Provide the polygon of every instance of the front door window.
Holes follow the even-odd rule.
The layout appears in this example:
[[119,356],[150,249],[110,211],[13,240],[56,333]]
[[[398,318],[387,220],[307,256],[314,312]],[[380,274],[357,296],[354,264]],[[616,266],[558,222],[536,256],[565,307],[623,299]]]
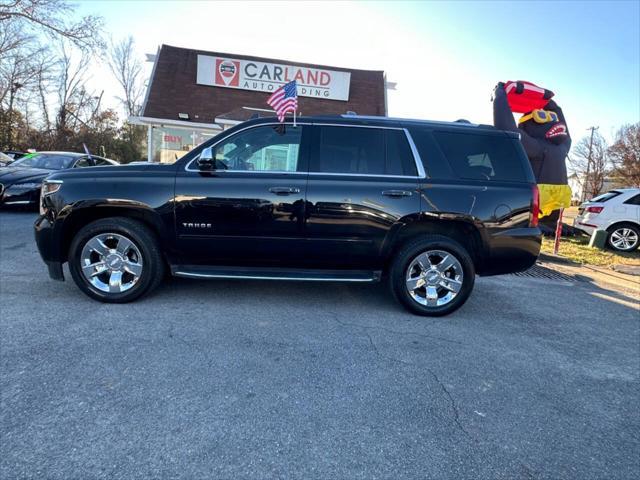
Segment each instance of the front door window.
[[222,170],[243,171],[297,172],[299,167],[299,150],[301,135],[301,128],[285,128],[282,126],[262,126],[249,129],[231,137],[217,145],[215,149],[216,168]]

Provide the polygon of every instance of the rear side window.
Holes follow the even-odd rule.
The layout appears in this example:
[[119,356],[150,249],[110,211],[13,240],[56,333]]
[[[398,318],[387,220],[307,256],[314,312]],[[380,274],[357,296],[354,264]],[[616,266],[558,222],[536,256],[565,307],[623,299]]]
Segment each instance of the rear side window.
[[597,196],[588,201],[593,202],[605,202],[614,198],[621,194],[623,192],[615,191],[610,191],[603,194]]
[[335,173],[369,175],[399,175],[416,176],[415,161],[403,131],[372,128],[319,126],[317,138],[318,148],[312,158],[310,171],[321,173]]
[[423,128],[411,127],[409,131],[420,156],[424,168],[429,178],[444,179],[450,179],[455,177],[448,162],[443,157],[442,153],[436,144],[433,138],[431,130]]
[[640,205],[640,194],[639,194],[632,197],[623,203],[627,204],[636,205]]
[[509,137],[436,131],[432,133],[436,141],[457,176],[464,179],[526,182],[527,178],[521,161]]
[[81,168],[93,166],[93,165],[86,156],[77,161],[74,166],[76,168]]

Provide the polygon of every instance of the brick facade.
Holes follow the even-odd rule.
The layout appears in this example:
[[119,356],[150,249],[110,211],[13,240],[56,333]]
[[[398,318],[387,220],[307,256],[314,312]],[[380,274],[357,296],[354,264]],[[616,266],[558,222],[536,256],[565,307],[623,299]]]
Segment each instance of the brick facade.
[[151,80],[143,115],[147,117],[178,120],[178,113],[188,113],[192,122],[213,123],[216,117],[242,107],[269,108],[266,103],[269,93],[201,85],[196,84],[198,54],[242,59],[281,64],[351,72],[351,79],[348,101],[341,101],[303,97],[299,97],[299,111],[303,115],[332,114],[341,114],[351,110],[362,115],[385,115],[385,92],[384,71],[355,70],[329,66],[315,65],[231,54],[195,50],[163,45],[156,60],[154,74]]

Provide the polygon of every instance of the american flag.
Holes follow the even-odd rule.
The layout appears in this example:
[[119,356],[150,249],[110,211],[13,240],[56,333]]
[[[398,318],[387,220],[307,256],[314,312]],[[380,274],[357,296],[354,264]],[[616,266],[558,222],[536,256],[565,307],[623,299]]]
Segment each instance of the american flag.
[[275,111],[279,121],[283,122],[285,118],[285,114],[288,112],[296,112],[298,104],[297,95],[297,82],[294,80],[278,88],[269,98],[267,102]]

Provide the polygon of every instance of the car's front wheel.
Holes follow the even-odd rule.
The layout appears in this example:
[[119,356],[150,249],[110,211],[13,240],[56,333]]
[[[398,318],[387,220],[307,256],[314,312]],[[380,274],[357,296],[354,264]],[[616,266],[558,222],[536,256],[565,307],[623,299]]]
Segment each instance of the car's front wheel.
[[82,228],[73,239],[68,256],[70,272],[74,281],[79,288],[90,297],[100,301],[112,303],[122,303],[131,301],[152,290],[161,282],[164,272],[164,262],[154,234],[144,225],[134,220],[122,217],[113,217],[95,221]]
[[431,235],[413,240],[404,246],[395,257],[390,268],[389,277],[394,295],[407,309],[414,313],[425,316],[440,316],[449,314],[463,305],[471,293],[475,280],[475,270],[473,262],[466,249],[457,242],[447,237],[438,235]]
[[615,226],[609,230],[607,241],[611,248],[618,251],[629,252],[634,251],[640,244],[640,228],[632,224],[621,224],[616,226]]

